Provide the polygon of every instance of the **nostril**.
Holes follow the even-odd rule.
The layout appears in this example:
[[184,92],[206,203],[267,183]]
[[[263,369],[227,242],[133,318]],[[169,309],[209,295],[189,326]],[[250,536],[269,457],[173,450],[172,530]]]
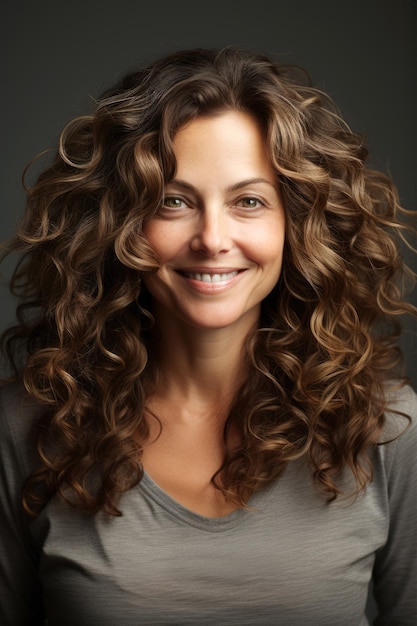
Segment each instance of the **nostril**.
[[226,228],[219,223],[217,218],[214,223],[212,222],[202,224],[201,230],[192,238],[191,244],[191,248],[195,251],[203,252],[211,256],[219,253],[228,251],[231,247],[231,241]]

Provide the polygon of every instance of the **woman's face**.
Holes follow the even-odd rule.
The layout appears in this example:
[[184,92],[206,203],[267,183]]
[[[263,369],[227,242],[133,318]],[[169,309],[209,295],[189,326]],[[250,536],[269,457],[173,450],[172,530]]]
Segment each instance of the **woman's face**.
[[198,328],[222,328],[240,326],[242,330],[251,328],[259,318],[261,302],[275,286],[281,272],[285,230],[285,218],[276,175],[266,151],[263,134],[255,118],[241,112],[229,111],[214,116],[200,117],[186,124],[177,131],[173,144],[177,165],[175,177],[166,185],[164,201],[157,215],[144,223],[144,234],[160,260],[160,268],[155,272],[144,275],[143,280],[154,301],[154,312],[158,324],[167,315]]

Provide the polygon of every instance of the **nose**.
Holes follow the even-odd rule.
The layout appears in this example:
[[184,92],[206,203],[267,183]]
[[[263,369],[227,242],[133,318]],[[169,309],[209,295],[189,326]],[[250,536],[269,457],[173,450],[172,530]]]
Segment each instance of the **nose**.
[[215,256],[220,253],[227,252],[232,247],[231,230],[231,225],[228,216],[222,211],[216,208],[212,208],[201,211],[199,215],[196,230],[191,241],[191,247],[193,251],[203,253],[209,256]]

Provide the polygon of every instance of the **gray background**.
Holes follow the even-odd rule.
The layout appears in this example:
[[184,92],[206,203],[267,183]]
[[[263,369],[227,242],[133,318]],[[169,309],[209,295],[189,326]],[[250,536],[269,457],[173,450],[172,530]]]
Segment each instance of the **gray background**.
[[[371,154],[370,164],[391,174],[397,184],[403,206],[416,209],[416,63],[416,0],[298,0],[207,2],[173,0],[169,2],[122,0],[110,3],[105,0],[74,0],[70,2],[47,0],[14,0],[2,16],[0,33],[2,82],[1,117],[2,159],[0,197],[0,240],[11,236],[25,204],[20,175],[28,161],[44,149],[55,145],[60,130],[69,119],[89,108],[94,97],[135,65],[148,62],[161,54],[185,47],[237,44],[274,55],[284,61],[302,65],[309,71],[315,85],[331,94],[353,129],[366,135]],[[417,389],[417,325],[409,320],[403,342],[412,383]],[[4,286],[0,288],[0,331],[13,320],[14,303]],[[416,257],[407,253],[407,261],[416,267]],[[10,262],[1,268],[6,276],[10,270]]]
[[[1,128],[2,147],[0,233],[1,240],[11,236],[24,207],[24,196],[20,180],[23,169],[30,159],[45,148],[55,145],[59,131],[70,118],[87,110],[93,97],[138,63],[146,63],[163,53],[186,47],[237,44],[274,55],[284,61],[303,65],[310,73],[316,86],[329,92],[354,130],[365,133],[371,153],[370,164],[391,174],[398,185],[403,206],[416,209],[416,0],[304,0],[233,2],[182,1],[158,2],[89,0],[68,2],[46,0],[30,1],[14,0],[2,15],[0,36],[2,97]],[[417,389],[416,344],[417,328],[414,322],[408,323],[403,343],[413,384]],[[13,320],[13,301],[3,286],[0,291],[0,330]],[[415,265],[416,259],[407,254],[407,260]],[[7,274],[10,268],[7,263],[3,271]]]
[[[59,131],[68,120],[90,107],[91,99],[136,64],[150,61],[161,54],[185,47],[236,44],[271,54],[287,62],[302,64],[309,72],[315,85],[329,92],[354,130],[366,134],[371,154],[370,164],[391,174],[397,184],[403,206],[416,209],[416,63],[416,0],[298,0],[207,2],[173,0],[165,2],[86,0],[67,2],[48,0],[14,0],[2,16],[0,31],[2,96],[1,103],[2,161],[0,195],[0,240],[11,236],[25,204],[20,175],[28,161],[44,149],[55,145]],[[402,344],[407,358],[408,373],[417,389],[417,324],[408,320]],[[0,331],[13,320],[14,303],[4,286],[0,288]],[[416,257],[407,253],[407,261],[416,267]],[[10,262],[1,268],[6,277],[10,269]]]

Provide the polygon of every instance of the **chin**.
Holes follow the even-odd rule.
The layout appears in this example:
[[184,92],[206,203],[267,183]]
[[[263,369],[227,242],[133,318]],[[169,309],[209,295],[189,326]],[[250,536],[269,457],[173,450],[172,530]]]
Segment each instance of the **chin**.
[[233,315],[229,312],[221,314],[211,313],[205,313],[201,315],[194,314],[193,316],[185,316],[182,318],[184,322],[197,329],[218,330],[230,328],[231,329],[239,329],[244,332],[256,325],[259,319],[259,310]]

